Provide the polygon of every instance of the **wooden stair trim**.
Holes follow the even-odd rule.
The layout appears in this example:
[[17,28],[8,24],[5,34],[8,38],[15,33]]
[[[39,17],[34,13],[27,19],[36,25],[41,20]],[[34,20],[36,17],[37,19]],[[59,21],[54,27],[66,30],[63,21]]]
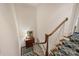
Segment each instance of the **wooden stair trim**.
[[61,45],[60,43],[55,46],[58,47],[62,45],[62,43]]
[[58,48],[56,47],[50,51],[54,52],[58,51]]

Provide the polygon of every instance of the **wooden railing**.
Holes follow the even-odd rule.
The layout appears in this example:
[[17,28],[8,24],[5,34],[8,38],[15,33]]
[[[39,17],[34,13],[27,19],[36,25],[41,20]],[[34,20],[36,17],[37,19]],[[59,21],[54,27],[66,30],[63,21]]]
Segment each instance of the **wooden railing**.
[[45,55],[48,56],[49,55],[48,50],[48,41],[49,37],[55,33],[64,23],[69,19],[67,18],[59,24],[54,30],[50,33],[45,34],[45,41],[40,43],[33,43],[36,44],[45,44],[46,42],[46,50]]

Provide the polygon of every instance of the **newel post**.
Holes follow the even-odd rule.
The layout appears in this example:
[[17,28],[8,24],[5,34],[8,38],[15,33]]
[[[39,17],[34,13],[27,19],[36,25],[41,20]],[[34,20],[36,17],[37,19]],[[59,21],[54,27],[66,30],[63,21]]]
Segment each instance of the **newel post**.
[[49,35],[45,34],[45,39],[47,43],[46,44],[46,50],[45,55],[48,56],[49,55],[48,50],[48,36]]

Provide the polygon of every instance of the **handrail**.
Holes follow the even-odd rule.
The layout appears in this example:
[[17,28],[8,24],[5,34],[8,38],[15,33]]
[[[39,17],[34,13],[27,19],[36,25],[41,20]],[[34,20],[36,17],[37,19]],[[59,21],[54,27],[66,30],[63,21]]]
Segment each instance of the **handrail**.
[[39,42],[41,43],[36,42],[36,43],[33,44],[45,44],[47,42]]
[[48,41],[46,40],[43,42],[36,42],[32,44],[44,44]]
[[50,36],[58,30],[61,25],[65,23],[68,19],[67,17],[65,20],[60,23],[62,24],[60,24],[49,34],[46,35],[49,36]]
[[59,24],[51,33],[47,34],[45,34],[45,41],[44,42],[36,43],[33,44],[43,44],[47,43],[46,46],[46,52],[45,53],[47,57],[48,55],[48,40],[49,36],[53,35],[61,26],[62,25],[69,19],[67,18]]
[[[57,26],[50,34],[46,34],[44,35],[49,37],[50,36],[58,30],[58,28],[68,20],[68,18],[67,18],[63,21],[62,22],[59,26]],[[37,42],[33,44],[44,44],[48,41],[46,39],[44,42],[37,43]]]
[[47,57],[49,55],[48,52],[48,40],[49,36],[53,35],[61,26],[62,25],[69,19],[67,18],[59,24],[50,34],[45,34],[45,35],[46,40],[45,38],[46,42],[47,40],[46,51],[45,53]]

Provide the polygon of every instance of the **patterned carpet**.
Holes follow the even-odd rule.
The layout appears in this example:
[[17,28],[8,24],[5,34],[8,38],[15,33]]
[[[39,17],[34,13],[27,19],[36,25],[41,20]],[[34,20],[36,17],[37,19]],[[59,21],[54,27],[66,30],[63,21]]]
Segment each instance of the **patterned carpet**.
[[21,51],[23,57],[24,56],[37,56],[37,55],[33,53],[33,47],[27,48],[26,47],[22,47],[22,53]]
[[[22,48],[22,53],[21,51],[22,55],[23,56],[38,56],[39,53],[39,57],[40,56],[44,55],[42,49],[39,45],[34,45],[34,46],[29,48],[23,47]],[[35,52],[36,52],[36,53],[35,54]]]
[[[55,52],[52,52],[51,50],[50,56],[79,56],[79,33],[75,32],[72,36],[68,37],[70,40],[69,41],[67,40],[66,42],[66,40],[62,43],[64,44],[58,47],[59,50]],[[39,54],[42,56],[44,55],[42,49],[39,45],[35,46],[34,48],[32,47],[28,48],[24,47],[22,49],[22,56],[37,56],[37,54],[33,53],[33,50],[37,50],[37,53],[39,50]],[[41,53],[42,54],[40,54],[40,53]]]
[[58,48],[59,50],[55,52],[51,52],[51,55],[54,56],[79,56],[79,33],[75,32],[72,36],[69,37],[70,40],[68,41],[64,41],[63,45]]

